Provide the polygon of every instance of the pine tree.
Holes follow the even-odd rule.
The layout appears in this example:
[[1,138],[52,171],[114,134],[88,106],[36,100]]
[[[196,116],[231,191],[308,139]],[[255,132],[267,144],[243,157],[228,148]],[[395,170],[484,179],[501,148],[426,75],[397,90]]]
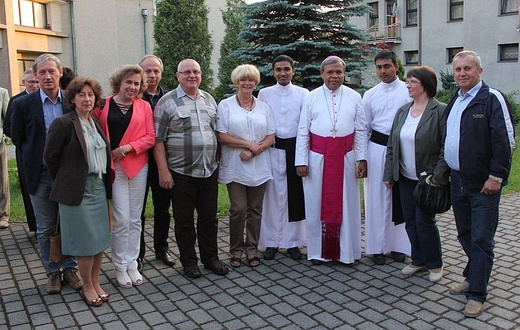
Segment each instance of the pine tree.
[[[367,36],[363,30],[349,23],[349,17],[362,16],[369,12],[370,8],[358,0],[268,0],[247,5],[244,20],[245,27],[240,34],[240,38],[249,45],[236,51],[242,63],[250,63],[256,65],[264,76],[268,76],[271,70],[271,62],[278,54],[285,54],[290,56],[297,62],[295,80],[307,88],[312,89],[322,85],[322,80],[320,76],[320,64],[328,55],[336,55],[344,59],[347,64],[347,75],[351,77],[359,77],[368,64],[364,56],[368,54],[368,50],[363,47]],[[264,78],[260,85],[267,85],[273,82],[272,78]]]
[[157,15],[154,22],[154,36],[156,45],[155,54],[161,58],[164,64],[164,68],[163,77],[161,83],[165,88],[171,89],[178,85],[175,75],[179,61],[190,57],[200,64],[203,73],[202,82],[200,88],[206,90],[210,90],[213,82],[213,74],[210,66],[213,47],[211,36],[209,32],[207,23],[209,10],[204,0],[162,0],[157,2]]
[[238,35],[243,28],[242,18],[244,14],[243,6],[245,5],[244,0],[226,0],[226,6],[225,10],[222,10],[222,16],[225,27],[225,34],[220,46],[219,70],[218,74],[219,86],[215,87],[214,96],[217,101],[219,101],[228,95],[234,93],[235,89],[230,79],[230,76],[233,69],[240,64],[240,62],[237,56],[233,54],[234,51],[247,45],[239,40]]

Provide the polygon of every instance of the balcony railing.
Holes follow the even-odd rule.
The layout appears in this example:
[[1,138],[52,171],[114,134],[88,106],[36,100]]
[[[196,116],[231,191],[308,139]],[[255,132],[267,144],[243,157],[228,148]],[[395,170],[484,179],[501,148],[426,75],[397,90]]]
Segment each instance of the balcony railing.
[[366,30],[366,31],[370,36],[368,40],[370,42],[378,42],[382,41],[387,42],[401,42],[401,24],[399,23],[389,25],[383,26],[373,26]]

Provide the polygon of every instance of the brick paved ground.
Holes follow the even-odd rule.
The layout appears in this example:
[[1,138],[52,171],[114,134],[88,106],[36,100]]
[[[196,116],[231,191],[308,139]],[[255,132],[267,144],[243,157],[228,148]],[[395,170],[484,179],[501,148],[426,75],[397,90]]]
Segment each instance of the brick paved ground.
[[[388,259],[386,266],[374,266],[370,258],[364,256],[353,265],[331,264],[312,267],[308,261],[296,262],[282,254],[254,269],[244,265],[222,278],[203,269],[203,277],[196,280],[186,280],[177,262],[176,268],[168,268],[153,259],[151,225],[146,226],[147,258],[143,274],[145,281],[142,286],[128,289],[117,288],[108,250],[102,269],[102,285],[111,296],[110,302],[99,308],[87,307],[77,292],[65,285],[60,295],[46,295],[44,291],[46,276],[38,254],[35,240],[25,224],[13,223],[9,229],[0,231],[0,299],[2,311],[0,315],[0,329],[246,329],[520,329],[520,224],[520,194],[502,198],[501,219],[496,237],[495,264],[484,314],[476,319],[465,318],[461,313],[465,303],[464,296],[452,296],[447,292],[450,286],[460,281],[465,258],[457,241],[451,211],[437,218],[442,236],[445,267],[445,278],[435,285],[429,282],[426,273],[406,278],[398,271],[404,266]],[[228,221],[221,220],[218,234],[221,257],[227,261]],[[178,256],[174,241],[172,252]]]

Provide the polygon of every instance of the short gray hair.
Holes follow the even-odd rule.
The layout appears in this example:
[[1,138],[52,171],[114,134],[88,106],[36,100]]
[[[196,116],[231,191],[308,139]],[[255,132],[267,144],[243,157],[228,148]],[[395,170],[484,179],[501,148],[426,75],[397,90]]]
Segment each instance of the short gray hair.
[[321,70],[323,71],[325,66],[327,65],[340,63],[341,65],[342,63],[343,68],[346,68],[346,64],[345,64],[344,60],[337,56],[333,55],[329,56],[321,63]]
[[36,75],[38,70],[37,71],[38,65],[39,65],[50,60],[54,61],[59,69],[61,70],[62,68],[62,66],[59,59],[54,55],[49,53],[45,53],[38,56],[33,65],[32,70],[35,75]]
[[452,61],[460,57],[465,57],[470,56],[474,58],[477,68],[482,68],[482,64],[480,56],[475,52],[470,50],[465,50],[458,52],[454,57]]

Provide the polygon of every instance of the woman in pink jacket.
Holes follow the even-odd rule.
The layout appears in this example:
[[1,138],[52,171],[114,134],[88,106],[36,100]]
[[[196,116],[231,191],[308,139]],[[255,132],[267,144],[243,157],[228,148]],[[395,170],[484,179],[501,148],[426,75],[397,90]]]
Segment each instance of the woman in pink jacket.
[[112,168],[115,172],[115,177],[112,188],[113,193],[112,206],[113,221],[111,234],[112,240],[111,255],[119,286],[126,288],[142,284],[143,279],[137,268],[137,261],[140,245],[141,221],[140,216],[142,211],[148,170],[148,149],[155,145],[155,135],[151,106],[140,98],[146,87],[142,69],[137,65],[124,65],[114,70],[109,79],[113,96],[107,98],[105,104],[97,114],[98,119],[110,143],[112,151]]

